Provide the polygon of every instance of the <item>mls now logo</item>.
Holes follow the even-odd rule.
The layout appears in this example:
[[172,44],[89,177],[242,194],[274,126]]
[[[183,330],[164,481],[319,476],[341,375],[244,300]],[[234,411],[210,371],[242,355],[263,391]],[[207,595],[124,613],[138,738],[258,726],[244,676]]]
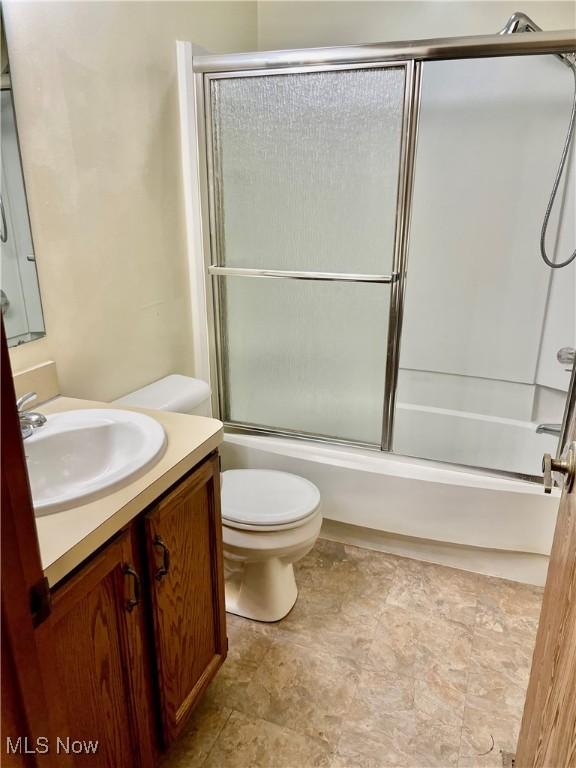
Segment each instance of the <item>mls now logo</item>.
[[98,741],[88,740],[89,741],[79,740],[73,740],[69,737],[62,739],[58,736],[56,744],[56,751],[58,754],[62,753],[69,754],[93,754],[97,752],[98,748]]
[[[46,737],[39,737],[34,740],[27,737],[20,736],[16,738],[6,737],[6,750],[7,754],[47,754],[51,749],[50,740]],[[68,737],[62,738],[57,736],[55,747],[56,754],[95,754],[98,750],[98,740],[75,740]]]

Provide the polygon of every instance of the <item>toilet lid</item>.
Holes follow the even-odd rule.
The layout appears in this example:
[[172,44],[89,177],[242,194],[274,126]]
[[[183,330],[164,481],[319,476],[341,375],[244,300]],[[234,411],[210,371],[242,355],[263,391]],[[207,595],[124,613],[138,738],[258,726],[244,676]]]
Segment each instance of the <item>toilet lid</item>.
[[241,469],[222,472],[222,516],[224,520],[257,526],[266,526],[283,525],[301,520],[315,511],[320,502],[320,494],[316,486],[306,479],[290,473],[272,470]]

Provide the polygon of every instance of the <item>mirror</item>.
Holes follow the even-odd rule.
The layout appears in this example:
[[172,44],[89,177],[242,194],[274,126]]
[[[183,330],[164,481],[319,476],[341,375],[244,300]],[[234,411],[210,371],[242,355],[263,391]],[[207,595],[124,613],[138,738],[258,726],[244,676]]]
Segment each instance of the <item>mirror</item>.
[[45,331],[32,236],[17,131],[9,62],[4,31],[2,22],[1,45],[1,102],[0,106],[1,154],[0,219],[0,305],[9,346],[15,346],[45,336]]

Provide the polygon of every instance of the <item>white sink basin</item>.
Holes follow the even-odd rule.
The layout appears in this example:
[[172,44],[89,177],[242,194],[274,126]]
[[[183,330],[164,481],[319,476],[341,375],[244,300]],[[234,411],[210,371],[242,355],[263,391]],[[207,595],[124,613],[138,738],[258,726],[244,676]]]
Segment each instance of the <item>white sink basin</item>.
[[166,442],[166,436],[162,425],[150,417],[139,413],[113,409],[88,409],[49,414],[46,425],[37,429],[24,443],[35,512],[37,516],[54,513],[90,501],[109,492],[158,460],[163,452]]

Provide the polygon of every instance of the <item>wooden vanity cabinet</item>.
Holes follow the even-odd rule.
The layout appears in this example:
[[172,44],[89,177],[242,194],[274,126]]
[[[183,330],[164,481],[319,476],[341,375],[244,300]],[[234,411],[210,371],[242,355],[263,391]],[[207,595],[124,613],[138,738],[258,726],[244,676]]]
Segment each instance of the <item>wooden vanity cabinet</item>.
[[116,767],[151,768],[154,764],[152,714],[148,704],[150,700],[150,683],[147,672],[144,643],[144,605],[131,532],[126,530],[86,564],[61,587],[53,593],[50,629],[55,640],[57,669],[69,732],[61,735],[66,745],[51,745],[52,749],[73,749],[66,739],[77,742],[99,742],[93,754],[87,747],[73,756],[74,764],[106,768]]
[[163,740],[165,746],[169,745],[182,729],[190,713],[225,658],[227,649],[225,617],[220,506],[219,464],[218,457],[213,455],[149,510],[145,517],[145,531],[154,634],[155,654],[159,686]]
[[225,619],[218,455],[213,454],[186,476],[52,592],[52,610],[46,626],[53,635],[57,649],[55,660],[71,738],[76,741],[99,741],[96,753],[76,753],[72,764],[106,768],[153,768],[157,763],[159,742],[167,747],[177,736],[211,679],[226,657],[227,646]]

